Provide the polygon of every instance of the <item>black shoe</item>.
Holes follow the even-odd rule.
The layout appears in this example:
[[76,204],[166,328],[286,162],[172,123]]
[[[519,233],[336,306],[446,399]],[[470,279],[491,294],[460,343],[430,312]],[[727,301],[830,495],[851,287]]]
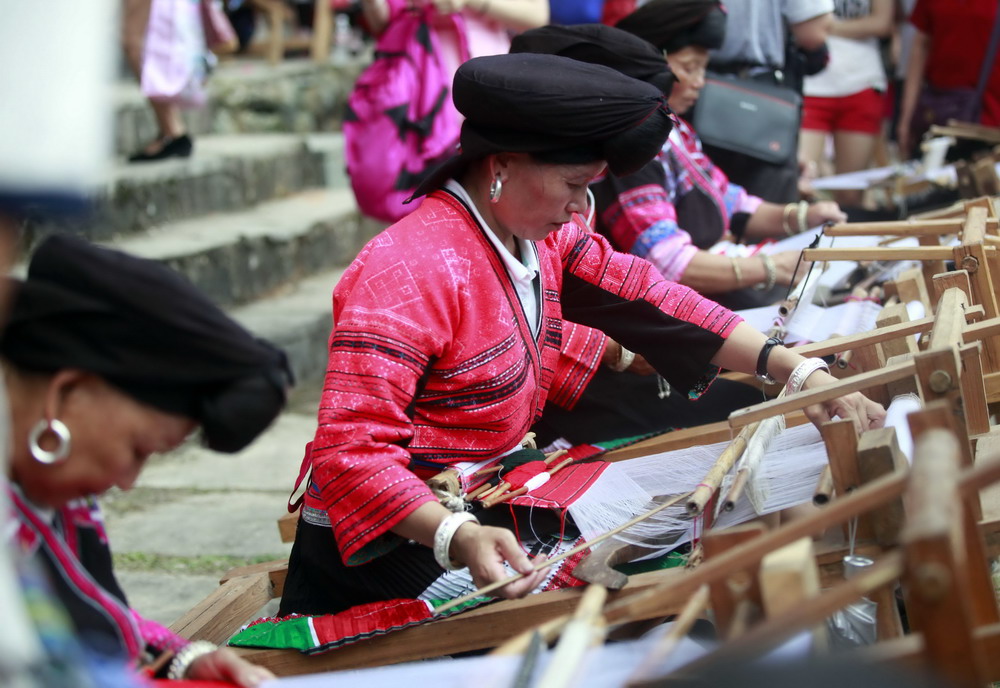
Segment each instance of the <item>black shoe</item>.
[[193,143],[191,138],[186,134],[175,138],[164,137],[160,139],[161,145],[157,151],[149,153],[144,151],[141,151],[129,157],[129,162],[145,162],[161,160],[173,157],[190,157],[193,149]]

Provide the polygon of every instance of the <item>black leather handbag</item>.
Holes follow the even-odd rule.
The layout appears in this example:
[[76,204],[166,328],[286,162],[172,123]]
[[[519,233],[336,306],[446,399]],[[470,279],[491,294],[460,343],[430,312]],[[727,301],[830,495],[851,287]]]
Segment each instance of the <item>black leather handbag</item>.
[[782,164],[796,154],[802,97],[792,89],[770,83],[710,73],[698,99],[693,118],[693,126],[703,143],[749,156],[773,164]]

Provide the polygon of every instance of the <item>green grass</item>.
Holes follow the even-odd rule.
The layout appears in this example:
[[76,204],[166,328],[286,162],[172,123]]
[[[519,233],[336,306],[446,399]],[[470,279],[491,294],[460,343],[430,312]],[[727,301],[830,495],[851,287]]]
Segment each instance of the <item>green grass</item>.
[[283,554],[263,555],[248,557],[221,555],[182,556],[153,554],[138,552],[114,553],[113,563],[116,570],[167,573],[191,575],[221,575],[233,568],[285,558]]

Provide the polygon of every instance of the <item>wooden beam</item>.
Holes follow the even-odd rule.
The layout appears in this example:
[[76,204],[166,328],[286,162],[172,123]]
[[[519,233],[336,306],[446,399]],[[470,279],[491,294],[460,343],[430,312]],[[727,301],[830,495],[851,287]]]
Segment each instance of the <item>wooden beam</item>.
[[881,370],[862,373],[841,380],[836,383],[800,392],[791,396],[766,402],[735,411],[730,415],[729,423],[732,428],[740,428],[768,417],[799,410],[811,405],[828,401],[848,393],[891,382],[914,374],[916,370],[915,363],[911,361],[887,367]]
[[[913,260],[918,261],[939,260],[951,260],[953,256],[953,248],[945,246],[920,246],[916,247],[883,247],[879,248],[865,247],[824,248],[804,249],[802,253],[804,260],[813,262],[830,261],[896,261]],[[993,251],[992,247],[986,250]]]
[[234,579],[221,586],[169,627],[172,631],[190,640],[205,640],[217,644],[224,644],[235,631],[262,608],[273,597],[270,579],[266,572]]
[[930,236],[937,237],[953,234],[958,234],[962,228],[962,219],[958,218],[870,222],[855,222],[836,224],[825,229],[824,234],[832,237],[855,236]]
[[[573,611],[579,602],[583,588],[569,588],[531,595],[523,599],[503,601],[381,636],[375,637],[319,655],[307,656],[293,650],[259,650],[244,648],[231,648],[249,661],[267,667],[279,676],[293,675],[345,669],[378,666],[494,647],[519,632]],[[681,568],[632,575],[628,588],[608,594],[612,603],[635,596],[683,575]],[[687,601],[687,595],[668,594],[658,600],[657,614],[679,613]]]

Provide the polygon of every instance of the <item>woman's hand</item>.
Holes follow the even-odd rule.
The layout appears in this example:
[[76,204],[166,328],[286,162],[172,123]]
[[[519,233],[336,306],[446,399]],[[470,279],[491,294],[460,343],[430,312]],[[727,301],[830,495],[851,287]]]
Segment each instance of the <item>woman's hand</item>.
[[195,680],[230,682],[244,688],[255,688],[266,680],[270,680],[275,678],[274,674],[266,668],[252,664],[238,656],[235,652],[228,648],[221,648],[215,651],[195,659],[188,670],[186,677]]
[[[523,597],[543,582],[546,574],[544,570],[532,572],[533,564],[522,549],[511,531],[501,528],[480,525],[472,521],[460,526],[452,538],[450,553],[455,560],[468,566],[477,587],[482,587],[488,584],[507,578],[509,574],[503,565],[506,560],[516,572],[526,574],[524,577],[497,590],[498,595],[509,599]],[[536,563],[544,559],[536,559]]]
[[837,203],[832,201],[820,201],[810,205],[808,209],[806,217],[808,226],[813,227],[827,222],[840,223],[847,221],[847,215],[842,211]]
[[795,276],[795,270],[799,260],[800,252],[796,251],[784,251],[771,255],[776,271],[776,275],[775,284],[782,285],[793,285],[793,278],[800,279],[804,276],[805,270],[800,271],[799,275]]
[[[622,352],[622,345],[609,337],[607,337],[604,351],[602,355],[602,364],[614,370],[621,360]],[[657,372],[641,354],[634,354],[633,360],[625,370],[640,375],[650,375]]]
[[[821,404],[817,404],[804,409],[805,416],[818,427],[823,423],[836,418],[851,420],[859,434],[870,429],[883,427],[886,413],[882,406],[858,392],[854,392]],[[817,387],[836,382],[835,378],[821,370],[811,374],[806,380],[804,389],[813,389]]]

